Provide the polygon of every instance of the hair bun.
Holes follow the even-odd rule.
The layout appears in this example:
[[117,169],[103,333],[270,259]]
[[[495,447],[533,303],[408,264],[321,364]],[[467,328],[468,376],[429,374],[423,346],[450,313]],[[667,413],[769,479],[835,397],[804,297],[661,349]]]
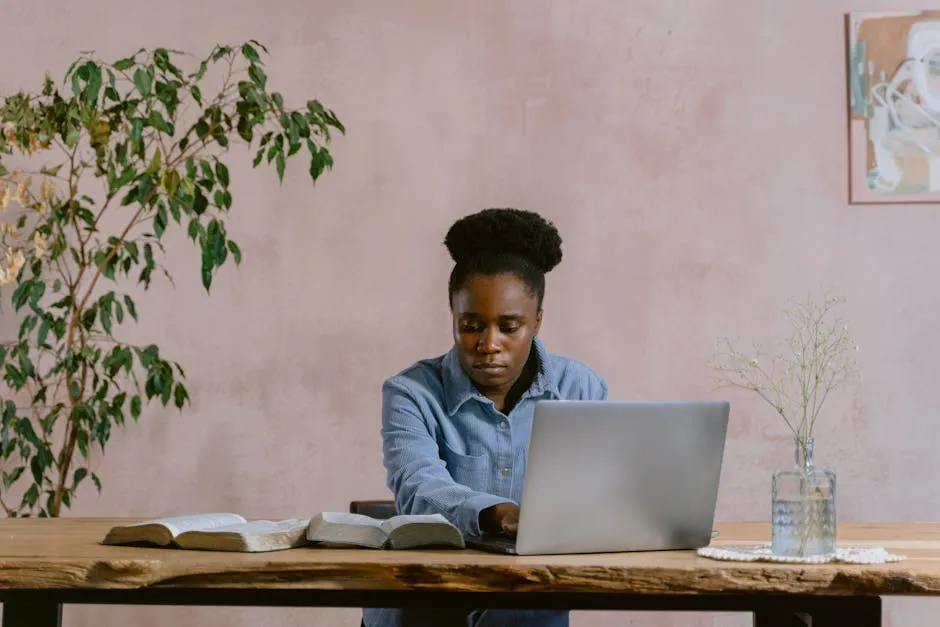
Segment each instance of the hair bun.
[[484,254],[513,254],[524,258],[547,274],[562,261],[561,237],[556,227],[535,212],[509,208],[489,208],[464,217],[455,222],[447,232],[444,243],[456,264]]

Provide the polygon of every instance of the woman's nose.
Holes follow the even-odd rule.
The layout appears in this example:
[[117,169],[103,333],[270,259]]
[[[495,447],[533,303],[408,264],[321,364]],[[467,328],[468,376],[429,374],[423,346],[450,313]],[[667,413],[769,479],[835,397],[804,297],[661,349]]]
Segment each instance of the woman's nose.
[[478,343],[478,348],[481,352],[488,353],[498,352],[499,349],[498,334],[495,330],[489,329],[481,333]]

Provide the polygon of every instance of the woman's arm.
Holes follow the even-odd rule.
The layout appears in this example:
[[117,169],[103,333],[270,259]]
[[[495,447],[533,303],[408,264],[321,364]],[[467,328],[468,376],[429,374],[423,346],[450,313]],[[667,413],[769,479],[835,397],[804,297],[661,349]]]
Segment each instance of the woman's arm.
[[473,490],[454,481],[441,458],[437,442],[411,393],[391,379],[383,385],[382,423],[383,452],[389,487],[394,493],[398,512],[412,514],[440,513],[450,520],[466,535],[480,535],[480,513],[498,504],[511,502],[504,498]]

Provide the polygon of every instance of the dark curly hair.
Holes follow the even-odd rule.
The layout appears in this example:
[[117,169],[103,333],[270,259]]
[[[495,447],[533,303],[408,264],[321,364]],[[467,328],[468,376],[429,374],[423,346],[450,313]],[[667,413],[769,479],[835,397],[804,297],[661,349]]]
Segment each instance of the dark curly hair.
[[464,286],[469,278],[475,275],[493,276],[508,273],[514,274],[524,281],[536,298],[541,310],[545,288],[545,275],[558,265],[562,259],[561,238],[555,226],[535,212],[509,208],[489,208],[464,217],[456,221],[447,232],[444,243],[455,263],[449,282],[449,297]]

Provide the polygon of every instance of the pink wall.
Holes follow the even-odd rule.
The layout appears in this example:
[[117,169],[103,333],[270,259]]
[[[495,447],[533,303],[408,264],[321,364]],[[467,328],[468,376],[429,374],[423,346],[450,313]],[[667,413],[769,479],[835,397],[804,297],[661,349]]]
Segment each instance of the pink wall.
[[[170,245],[178,289],[160,285],[139,305],[143,318],[132,339],[157,342],[188,367],[194,406],[186,415],[149,409],[141,424],[116,435],[99,467],[104,495],[85,490],[73,515],[152,515],[199,510],[235,510],[250,516],[306,515],[344,507],[351,498],[385,497],[378,430],[379,387],[383,378],[416,359],[446,351],[449,341],[445,288],[449,262],[440,243],[447,225],[460,214],[491,205],[533,208],[556,220],[564,236],[566,260],[550,278],[543,335],[552,349],[586,360],[608,377],[614,398],[684,398],[710,395],[711,376],[703,367],[715,336],[726,332],[756,335],[780,328],[775,317],[787,296],[833,285],[847,297],[864,373],[864,384],[831,403],[817,437],[817,458],[839,472],[841,520],[936,520],[940,514],[936,408],[940,402],[934,367],[940,344],[934,321],[940,304],[939,210],[931,206],[848,207],[847,202],[843,11],[911,7],[898,1],[646,0],[456,0],[186,1],[5,2],[0,41],[1,89],[38,86],[45,69],[60,77],[75,51],[92,48],[114,59],[141,46],[165,45],[204,54],[214,42],[258,38],[270,45],[270,79],[292,103],[316,96],[337,110],[351,132],[335,144],[336,170],[311,190],[300,163],[279,188],[272,174],[234,168],[236,204],[230,228],[246,254],[243,269],[226,268],[209,298],[198,285],[198,256],[180,237]],[[770,473],[792,456],[784,430],[763,408],[743,397],[735,406],[718,509],[720,519],[767,519]],[[359,624],[356,612],[341,611],[67,607],[67,627],[103,624],[272,626]],[[743,626],[744,616],[630,616],[626,624],[648,627]],[[889,625],[932,626],[940,602],[888,602]],[[576,626],[624,624],[623,617],[577,615]]]

